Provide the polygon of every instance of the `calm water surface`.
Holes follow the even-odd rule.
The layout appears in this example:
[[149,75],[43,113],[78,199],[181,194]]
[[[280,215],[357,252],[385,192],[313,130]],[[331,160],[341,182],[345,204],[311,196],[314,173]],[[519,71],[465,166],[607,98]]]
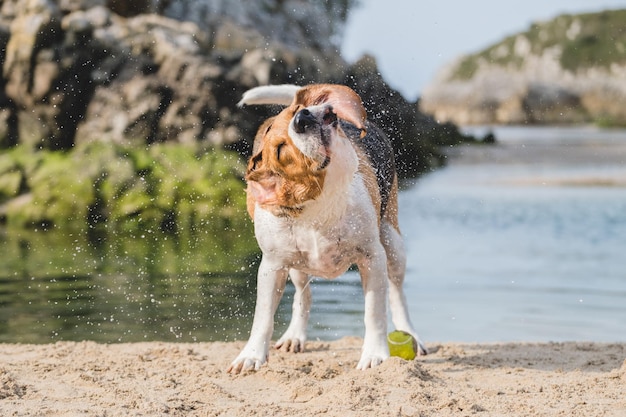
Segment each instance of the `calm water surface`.
[[493,341],[626,340],[626,133],[622,131],[601,131],[591,128],[507,128],[494,129],[501,144],[490,148],[459,148],[450,153],[450,166],[425,177],[401,195],[402,226],[406,235],[409,254],[407,290],[415,323],[425,340]]
[[[626,130],[599,130],[592,128],[524,128],[510,127],[494,129],[500,143],[492,147],[466,147],[450,149],[449,166],[426,176],[404,190],[400,195],[401,225],[408,249],[407,294],[414,323],[424,341],[549,341],[572,340],[626,341]],[[200,341],[246,339],[253,313],[257,257],[237,242],[253,239],[242,232],[198,235],[186,242],[160,236],[114,238],[95,242],[83,236],[29,234],[15,237],[0,233],[0,341],[45,343],[57,340],[94,340],[104,342],[152,340]],[[357,273],[350,272],[336,281],[312,280],[314,302],[309,333],[312,339],[330,340],[348,335],[363,336],[363,297]],[[283,331],[289,318],[293,291],[290,285],[279,309],[276,333]]]

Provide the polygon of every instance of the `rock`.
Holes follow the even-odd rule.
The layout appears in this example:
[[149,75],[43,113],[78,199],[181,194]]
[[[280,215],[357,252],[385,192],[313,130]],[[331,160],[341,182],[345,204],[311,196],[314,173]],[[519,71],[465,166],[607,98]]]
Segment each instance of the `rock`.
[[[191,142],[196,141],[222,145],[240,141],[243,135],[253,135],[251,122],[239,124],[240,118],[232,111],[242,92],[257,85],[278,82],[317,81],[321,72],[329,76],[338,72],[328,70],[324,63],[344,62],[338,58],[325,56],[318,46],[329,50],[330,42],[314,44],[328,38],[330,19],[324,19],[307,29],[289,24],[286,18],[294,13],[306,20],[323,11],[320,6],[290,1],[251,6],[250,10],[242,3],[198,0],[166,3],[157,1],[49,0],[20,0],[2,3],[0,42],[6,43],[0,103],[4,120],[11,121],[3,135],[12,137],[1,142],[8,146],[20,142],[36,148],[67,149],[82,141],[105,140],[144,143],[171,141]],[[327,31],[326,36],[310,42],[313,48],[299,50],[311,30]],[[153,13],[159,11],[182,20],[176,20]],[[272,8],[273,13],[267,13],[265,6]],[[285,32],[276,31],[275,27],[285,28]]]
[[262,50],[266,42],[266,40],[262,34],[254,28],[242,27],[236,24],[232,19],[225,17],[216,27],[214,31],[213,40],[214,46],[217,50],[226,51],[247,51]]
[[98,0],[57,0],[60,9],[64,12],[74,12],[82,10],[89,10],[93,8],[105,8],[109,2],[113,4],[117,3],[116,1]]
[[295,0],[269,0],[262,3],[218,0],[145,1],[99,0],[15,0],[2,3],[0,11],[0,43],[6,44],[0,83],[0,119],[6,122],[6,128],[0,131],[0,146],[8,147],[21,143],[36,149],[69,149],[86,142],[104,141],[137,146],[162,142],[194,143],[206,148],[218,146],[234,149],[247,157],[258,124],[277,109],[262,106],[240,109],[235,106],[244,91],[258,85],[288,83],[338,82],[353,86],[364,98],[371,114],[387,132],[399,151],[398,158],[408,175],[427,169],[437,156],[436,144],[443,135],[459,136],[450,126],[439,129],[436,123],[418,112],[415,103],[409,103],[385,84],[373,59],[367,57],[350,67],[336,52],[335,42],[351,0],[329,5],[322,2],[302,2]]
[[575,123],[585,121],[586,113],[582,108],[580,97],[572,91],[556,85],[546,85],[539,83],[531,83],[522,99],[522,109],[524,110],[525,116],[531,123],[546,123],[557,120],[567,120]]
[[59,39],[61,33],[60,22],[60,12],[54,3],[48,1],[47,8],[43,1],[27,1],[21,13],[10,24],[10,37],[6,46],[3,69],[3,76],[5,80],[5,91],[8,97],[19,105],[26,107],[32,107],[36,101],[31,94],[31,82],[34,78],[37,63],[51,57],[46,48]]
[[[239,0],[179,0],[166,3],[162,11],[163,15],[177,20],[194,22],[208,32],[216,34],[216,46],[222,48],[257,48],[269,43],[279,43],[293,50],[304,48],[311,48],[328,53],[336,53],[337,45],[332,38],[341,33],[347,11],[354,1],[329,2],[313,1],[305,2],[298,0],[265,0],[261,2],[254,2]],[[259,44],[260,39],[263,43]]]

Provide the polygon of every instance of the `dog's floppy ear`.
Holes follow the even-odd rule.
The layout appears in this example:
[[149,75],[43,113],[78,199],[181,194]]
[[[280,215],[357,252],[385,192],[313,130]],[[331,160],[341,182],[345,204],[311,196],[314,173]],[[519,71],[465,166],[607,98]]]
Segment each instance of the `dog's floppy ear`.
[[344,120],[354,125],[361,130],[361,137],[364,137],[366,133],[365,126],[367,115],[360,96],[350,88],[342,85],[324,84],[318,84],[304,87],[297,91],[292,105],[302,105],[306,107],[314,105],[325,104],[330,104],[333,108],[339,118]]

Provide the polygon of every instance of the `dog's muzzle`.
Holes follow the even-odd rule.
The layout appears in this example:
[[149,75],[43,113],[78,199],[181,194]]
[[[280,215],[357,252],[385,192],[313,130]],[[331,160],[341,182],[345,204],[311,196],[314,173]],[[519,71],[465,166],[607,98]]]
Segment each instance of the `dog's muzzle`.
[[323,111],[321,120],[307,108],[301,110],[294,116],[294,130],[300,134],[305,133],[307,129],[317,126],[323,127],[336,125],[338,119],[336,114],[333,110],[332,106],[326,106]]
[[[318,161],[319,165],[316,169],[324,169],[330,164],[330,152],[329,148],[332,134],[331,130],[337,128],[338,124],[338,120],[337,115],[334,111],[332,106],[328,105],[316,106],[312,108],[305,108],[297,112],[293,119],[293,127],[294,132],[305,137],[312,138],[317,138],[319,145],[325,150],[317,155],[324,155],[322,160],[317,157],[313,157]],[[306,141],[308,146],[311,146],[312,142]]]

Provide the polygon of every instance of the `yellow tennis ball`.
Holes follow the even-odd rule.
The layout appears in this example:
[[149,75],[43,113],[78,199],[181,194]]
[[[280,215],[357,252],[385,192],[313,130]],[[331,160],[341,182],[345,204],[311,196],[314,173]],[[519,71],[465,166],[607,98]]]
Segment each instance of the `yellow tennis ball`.
[[387,338],[390,354],[392,356],[396,356],[408,360],[413,360],[416,356],[417,348],[418,350],[417,342],[411,334],[403,331],[394,331],[389,333]]

